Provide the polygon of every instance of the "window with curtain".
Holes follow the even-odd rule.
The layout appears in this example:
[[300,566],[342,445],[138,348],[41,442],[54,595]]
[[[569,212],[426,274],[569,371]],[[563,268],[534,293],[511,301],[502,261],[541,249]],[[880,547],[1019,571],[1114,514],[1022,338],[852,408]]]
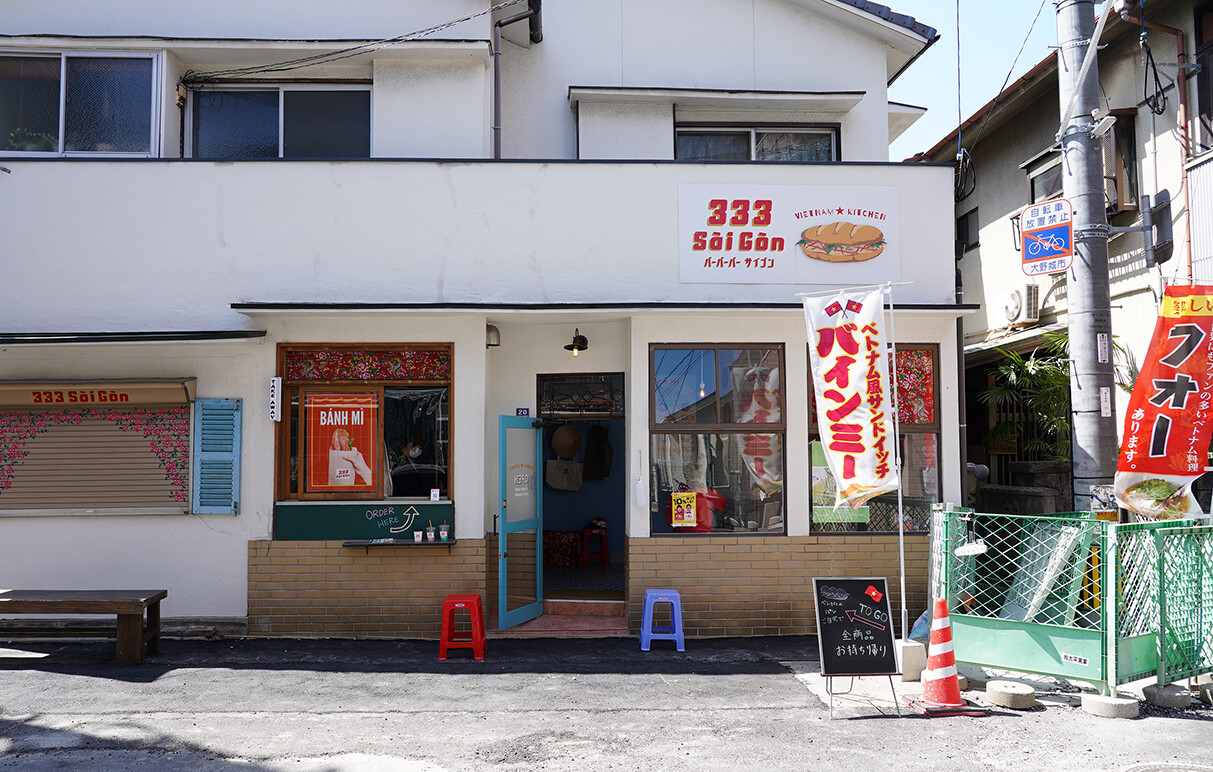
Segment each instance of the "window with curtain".
[[687,127],[676,129],[675,159],[680,160],[705,161],[750,161],[829,162],[838,160],[836,130],[828,128],[764,128]]

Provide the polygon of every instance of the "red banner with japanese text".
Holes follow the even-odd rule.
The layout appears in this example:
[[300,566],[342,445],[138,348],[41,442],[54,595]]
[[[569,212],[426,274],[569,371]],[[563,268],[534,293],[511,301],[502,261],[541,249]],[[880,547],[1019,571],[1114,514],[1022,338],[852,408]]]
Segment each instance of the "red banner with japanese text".
[[899,488],[899,477],[895,462],[891,393],[887,365],[888,359],[884,328],[884,289],[863,293],[842,291],[833,296],[804,298],[804,305],[808,329],[810,357],[819,427],[828,467],[837,483],[839,504],[857,507],[878,494]]
[[1202,514],[1191,492],[1191,484],[1204,473],[1213,421],[1213,286],[1167,286],[1147,356],[1134,385],[1129,401],[1115,482],[1115,494],[1120,505],[1148,518],[1167,519]]

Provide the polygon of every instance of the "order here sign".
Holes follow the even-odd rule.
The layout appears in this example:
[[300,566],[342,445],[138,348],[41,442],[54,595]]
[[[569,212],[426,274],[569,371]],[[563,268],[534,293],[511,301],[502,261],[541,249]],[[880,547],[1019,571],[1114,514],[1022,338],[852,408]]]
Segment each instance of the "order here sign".
[[1065,271],[1073,262],[1073,238],[1072,205],[1067,199],[1056,199],[1029,206],[1022,211],[1020,217],[1022,268],[1025,275],[1034,276]]

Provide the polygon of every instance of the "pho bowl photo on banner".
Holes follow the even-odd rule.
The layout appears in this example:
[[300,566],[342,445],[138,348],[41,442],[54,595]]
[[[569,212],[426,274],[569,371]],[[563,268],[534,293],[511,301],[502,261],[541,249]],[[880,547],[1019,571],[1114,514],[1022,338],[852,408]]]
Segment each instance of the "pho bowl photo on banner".
[[896,462],[892,399],[888,369],[888,352],[884,327],[884,288],[871,291],[843,291],[830,295],[803,298],[809,339],[809,352],[818,421],[827,464],[838,486],[837,503],[856,508],[878,494],[898,489],[899,477]]

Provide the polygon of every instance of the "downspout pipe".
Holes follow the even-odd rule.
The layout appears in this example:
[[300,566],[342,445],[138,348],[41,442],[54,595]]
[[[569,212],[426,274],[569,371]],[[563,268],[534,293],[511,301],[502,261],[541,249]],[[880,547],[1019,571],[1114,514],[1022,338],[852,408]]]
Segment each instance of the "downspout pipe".
[[532,43],[542,42],[541,0],[528,0],[528,10],[500,20],[494,24],[492,38],[493,76],[493,114],[492,123],[493,145],[493,159],[501,159],[501,125],[502,93],[501,61],[501,28],[523,20],[529,20],[529,36]]
[[1150,29],[1174,35],[1176,39],[1176,49],[1178,69],[1176,80],[1179,103],[1177,118],[1182,150],[1181,175],[1185,214],[1185,251],[1187,275],[1189,279],[1193,276],[1191,224],[1191,210],[1189,204],[1189,192],[1187,163],[1191,157],[1187,102],[1187,62],[1185,48],[1185,34],[1181,29],[1146,21],[1122,11],[1121,17],[1124,21]]

